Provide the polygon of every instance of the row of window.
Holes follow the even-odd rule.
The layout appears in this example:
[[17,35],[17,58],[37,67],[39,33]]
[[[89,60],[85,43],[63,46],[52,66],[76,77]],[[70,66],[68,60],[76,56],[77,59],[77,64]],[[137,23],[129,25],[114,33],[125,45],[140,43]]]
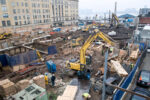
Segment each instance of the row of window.
[[30,21],[18,21],[20,22],[16,21],[15,23],[16,27],[18,25],[25,25],[30,24]]
[[[32,7],[36,8],[37,7],[38,9],[41,5],[40,3],[32,3]],[[42,4],[42,9],[43,8],[49,8],[49,4]]]
[[10,26],[11,26],[11,24],[10,20],[6,20],[8,21],[2,21],[2,25],[3,27]]
[[23,18],[24,19],[28,19],[29,21],[30,17],[29,15],[25,16],[21,16],[23,17],[19,16],[14,16],[14,20],[21,20]]
[[23,3],[25,2],[15,2],[17,3],[13,2],[10,4],[14,7],[17,6],[28,7],[28,3],[27,2]]
[[19,13],[29,13],[29,10],[27,9],[21,9],[23,10],[19,9],[13,9],[13,12],[14,14]]
[[39,9],[33,9],[32,11],[33,13],[37,13],[38,14],[39,13],[40,15],[41,11],[44,13],[49,13],[51,11],[48,9],[43,9],[43,11]]
[[44,2],[49,2],[51,0],[33,0],[31,1],[41,2],[39,1]]

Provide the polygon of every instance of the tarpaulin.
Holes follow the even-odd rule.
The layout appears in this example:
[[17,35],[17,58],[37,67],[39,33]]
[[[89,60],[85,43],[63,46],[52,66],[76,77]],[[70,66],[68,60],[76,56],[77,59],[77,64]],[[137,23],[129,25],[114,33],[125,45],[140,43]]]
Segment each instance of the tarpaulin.
[[6,55],[4,54],[2,55],[0,55],[0,62],[2,65],[3,66],[7,66],[8,64],[6,57]]
[[55,45],[53,46],[49,46],[48,49],[48,55],[56,54],[57,52],[56,46]]
[[25,53],[18,54],[13,56],[9,56],[6,54],[5,54],[1,56],[0,57],[0,61],[1,61],[3,66],[8,66],[6,65],[13,66],[21,64],[26,64],[32,61],[37,59],[38,57],[35,50],[33,51],[29,51]]

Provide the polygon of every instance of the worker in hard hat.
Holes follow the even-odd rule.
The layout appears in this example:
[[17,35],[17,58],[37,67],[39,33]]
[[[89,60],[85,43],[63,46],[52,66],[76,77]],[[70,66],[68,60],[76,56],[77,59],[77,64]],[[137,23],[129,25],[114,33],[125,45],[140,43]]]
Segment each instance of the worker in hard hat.
[[111,48],[109,49],[111,54],[113,51],[113,47],[109,47]]
[[82,95],[84,98],[84,100],[87,100],[91,98],[91,95],[88,93],[83,93]]
[[45,84],[48,85],[48,74],[46,72],[45,77]]
[[134,67],[134,64],[132,62],[130,65],[130,66],[131,71]]

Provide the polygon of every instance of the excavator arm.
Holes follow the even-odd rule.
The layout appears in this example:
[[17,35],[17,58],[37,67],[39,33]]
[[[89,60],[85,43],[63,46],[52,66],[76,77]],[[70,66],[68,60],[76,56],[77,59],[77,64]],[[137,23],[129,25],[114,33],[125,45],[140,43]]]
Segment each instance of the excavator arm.
[[118,26],[120,24],[119,21],[118,17],[113,13],[112,14],[112,22],[114,22],[114,18],[117,23]]
[[102,32],[99,32],[95,34],[90,36],[84,44],[81,49],[80,54],[80,63],[84,65],[86,65],[86,59],[85,54],[87,49],[93,42],[93,41],[97,39],[97,37],[99,37],[103,40],[109,44],[113,46],[116,44],[110,40],[108,36],[103,34]]

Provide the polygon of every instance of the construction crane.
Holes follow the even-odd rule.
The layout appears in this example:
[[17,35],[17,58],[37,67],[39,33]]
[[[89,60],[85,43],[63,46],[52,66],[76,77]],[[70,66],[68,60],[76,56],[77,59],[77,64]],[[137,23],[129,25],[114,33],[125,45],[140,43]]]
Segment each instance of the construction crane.
[[86,67],[84,67],[86,64],[86,58],[85,54],[87,49],[93,42],[94,41],[98,38],[96,37],[99,37],[106,42],[112,46],[115,46],[115,43],[109,39],[109,37],[101,32],[97,32],[97,33],[90,35],[89,37],[82,47],[80,51],[80,63],[79,61],[75,62],[67,62],[67,67],[69,67],[69,68],[74,70],[81,71]]

